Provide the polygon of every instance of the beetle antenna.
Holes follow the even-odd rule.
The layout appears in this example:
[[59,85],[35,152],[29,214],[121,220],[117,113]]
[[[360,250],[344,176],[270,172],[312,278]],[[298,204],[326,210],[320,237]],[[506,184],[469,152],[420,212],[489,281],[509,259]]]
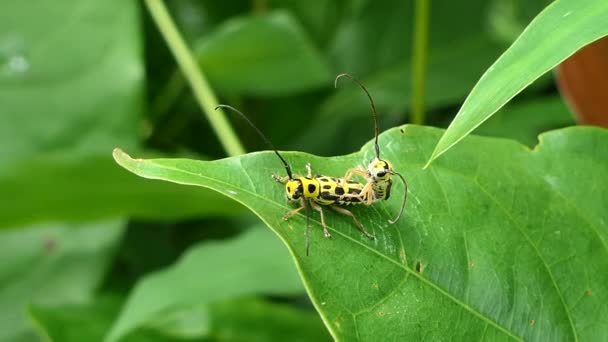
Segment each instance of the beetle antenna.
[[393,224],[397,222],[402,215],[404,211],[406,203],[408,190],[408,186],[407,183],[404,178],[400,173],[393,171],[389,173],[396,175],[400,178],[404,185],[404,193],[402,205],[399,213],[395,219],[393,220],[389,220],[388,219],[389,223]]
[[236,113],[240,115],[258,134],[266,144],[269,148],[270,147],[273,151],[279,158],[283,164],[288,175],[289,179],[293,179],[291,168],[286,161],[277,150],[276,148],[270,141],[252,121],[244,114],[240,111],[231,106],[227,105],[220,104],[215,107],[215,111],[216,109],[221,108],[227,109]]
[[342,73],[336,77],[334,86],[337,87],[338,80],[342,77],[347,77],[359,85],[361,89],[365,92],[369,100],[372,111],[374,122],[374,131],[375,139],[374,143],[376,158],[380,160],[380,152],[378,140],[379,132],[378,120],[378,116],[376,108],[373,100],[369,92],[363,84],[359,80],[347,73]]

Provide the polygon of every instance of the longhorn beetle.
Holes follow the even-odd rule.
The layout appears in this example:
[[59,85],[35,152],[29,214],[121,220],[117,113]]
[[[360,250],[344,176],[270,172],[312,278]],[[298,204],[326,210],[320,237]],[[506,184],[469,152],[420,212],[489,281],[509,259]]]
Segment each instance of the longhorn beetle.
[[387,160],[380,159],[380,150],[378,140],[379,133],[378,116],[374,102],[369,92],[360,81],[349,74],[343,73],[336,77],[334,86],[337,88],[337,84],[340,78],[347,77],[359,85],[359,86],[365,93],[369,99],[374,121],[374,141],[375,157],[371,160],[366,169],[361,166],[347,170],[346,174],[343,180],[347,182],[352,180],[353,175],[358,175],[365,178],[367,182],[358,194],[351,194],[345,195],[359,201],[368,206],[377,201],[389,199],[392,185],[391,175],[396,175],[400,178],[404,185],[404,192],[402,206],[396,218],[392,220],[389,219],[389,223],[393,224],[397,222],[403,213],[406,204],[408,188],[407,183],[401,174],[393,170],[393,165]]
[[325,238],[332,237],[327,228],[324,217],[323,206],[327,206],[337,212],[351,217],[358,228],[367,238],[373,240],[374,236],[369,233],[350,211],[339,206],[345,206],[364,203],[368,196],[362,193],[366,186],[353,180],[319,175],[313,176],[310,164],[306,164],[307,176],[301,176],[293,174],[290,166],[270,141],[252,121],[244,114],[238,110],[228,105],[219,105],[214,109],[224,108],[239,114],[257,133],[279,158],[284,166],[287,175],[282,177],[272,174],[274,180],[285,185],[286,196],[289,201],[299,201],[301,206],[286,213],[283,217],[285,221],[303,209],[307,211],[306,230],[306,255],[309,255],[309,207],[320,213],[321,223]]

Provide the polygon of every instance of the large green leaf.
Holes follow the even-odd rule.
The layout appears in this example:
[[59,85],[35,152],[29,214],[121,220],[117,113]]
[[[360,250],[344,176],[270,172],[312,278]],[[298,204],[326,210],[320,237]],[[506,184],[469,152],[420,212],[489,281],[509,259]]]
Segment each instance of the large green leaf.
[[167,317],[171,312],[197,305],[210,304],[217,301],[253,293],[282,294],[291,294],[303,291],[301,283],[289,260],[288,254],[283,250],[275,237],[265,229],[257,228],[249,231],[232,241],[204,244],[192,249],[173,267],[146,277],[139,282],[133,291],[108,336],[108,341],[114,341],[145,323],[157,320],[161,317]]
[[[311,256],[304,255],[305,216],[298,214],[285,223],[280,217],[293,207],[284,201],[284,189],[269,177],[272,172],[283,174],[280,163],[272,153],[266,152],[209,162],[180,159],[133,160],[121,150],[115,150],[115,159],[124,167],[144,177],[212,188],[244,204],[259,216],[284,242],[293,256],[312,300],[335,338],[373,340],[379,336],[389,340],[454,339],[479,340],[515,339],[538,340],[597,340],[608,333],[608,308],[604,305],[608,291],[608,203],[607,183],[608,163],[605,157],[608,132],[600,129],[572,128],[547,133],[541,137],[541,143],[534,151],[508,140],[476,137],[466,138],[455,150],[423,171],[423,165],[442,130],[405,125],[380,135],[383,156],[408,178],[410,190],[405,216],[394,226],[386,221],[398,212],[403,188],[397,181],[391,200],[366,208],[356,208],[352,211],[377,238],[373,241],[364,238],[348,217],[328,212],[325,217],[334,239],[323,239],[317,214],[312,217]],[[369,161],[373,153],[369,143],[359,153],[327,159],[301,153],[284,153],[296,171],[302,172],[309,161],[317,174],[340,175],[348,168]]]
[[37,0],[25,2],[17,0],[9,0],[0,2],[0,104],[0,169],[10,160],[23,159],[42,152],[83,153],[108,150],[118,142],[134,147],[136,141],[139,115],[142,108],[143,73],[137,3],[130,1],[114,0],[98,2],[83,2],[76,0],[62,0],[50,2]]
[[122,236],[125,224],[123,220],[115,220],[84,224],[71,225],[59,224],[46,224],[17,229],[0,231],[0,302],[0,341],[30,341],[33,334],[26,318],[26,309],[29,304],[52,305],[62,305],[68,303],[81,303],[88,300],[103,278],[116,246]]
[[286,12],[276,11],[265,15],[235,18],[221,25],[212,33],[199,43],[196,49],[202,69],[209,78],[214,87],[229,94],[240,93],[259,95],[282,95],[328,84],[332,76],[328,66],[296,20]]
[[535,80],[584,46],[608,34],[608,1],[586,0],[561,0],[552,3],[536,17],[514,43],[486,72],[477,83],[463,104],[456,117],[435,147],[429,162],[433,160],[446,151],[486,120],[512,98]]

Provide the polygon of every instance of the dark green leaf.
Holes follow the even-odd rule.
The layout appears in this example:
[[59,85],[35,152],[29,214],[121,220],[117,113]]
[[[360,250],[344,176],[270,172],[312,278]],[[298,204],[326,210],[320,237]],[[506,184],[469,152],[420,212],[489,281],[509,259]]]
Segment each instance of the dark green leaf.
[[238,296],[257,293],[274,294],[291,294],[303,291],[301,283],[286,251],[282,249],[277,239],[268,230],[257,228],[249,231],[232,241],[203,244],[192,249],[173,267],[146,277],[134,289],[108,336],[108,341],[114,341],[143,324],[166,316],[172,310],[210,303]]
[[[111,326],[113,320],[119,312],[123,299],[115,296],[104,295],[89,302],[79,304],[57,305],[34,305],[30,307],[29,312],[30,316],[37,328],[40,338],[45,338],[51,341],[66,342],[95,341],[101,341]],[[167,341],[168,337],[154,331],[142,329],[130,334],[121,341],[126,342],[134,342]]]
[[[229,301],[219,302],[206,306],[200,306],[182,311],[178,316],[181,322],[172,321],[162,326],[149,323],[147,327],[135,331],[121,340],[127,342],[136,341],[199,340],[244,341],[330,341],[330,336],[316,312],[296,309],[292,306],[256,299],[239,299]],[[113,320],[119,312],[124,299],[114,296],[104,295],[88,303],[57,306],[44,306],[38,305],[30,307],[29,313],[36,325],[40,335],[54,341],[68,342],[89,341],[101,341],[111,326]]]
[[331,339],[319,316],[315,313],[295,309],[287,305],[275,304],[265,301],[248,299],[228,302],[221,302],[210,306],[211,336],[218,340],[225,341],[305,341],[330,341]]
[[245,17],[230,20],[220,26],[200,43],[196,49],[202,69],[215,88],[222,92],[230,94],[241,93],[260,95],[283,95],[321,86],[329,86],[332,75],[322,56],[316,49],[296,20],[286,12],[277,11],[265,15]]

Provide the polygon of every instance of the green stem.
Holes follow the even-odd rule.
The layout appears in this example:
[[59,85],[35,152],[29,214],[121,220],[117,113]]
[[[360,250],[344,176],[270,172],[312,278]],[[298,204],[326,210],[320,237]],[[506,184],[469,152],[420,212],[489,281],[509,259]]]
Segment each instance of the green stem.
[[215,110],[218,101],[216,97],[198,66],[192,53],[189,49],[179,33],[162,0],[145,0],[145,3],[155,22],[161,32],[174,56],[180,68],[193,90],[195,96],[198,102],[210,123],[224,149],[229,156],[241,155],[245,153],[240,141],[227,120],[225,114],[221,109]]
[[414,33],[412,68],[412,87],[413,91],[412,98],[412,106],[411,110],[412,114],[411,123],[423,125],[425,121],[425,98],[427,55],[428,37],[429,15],[429,6],[430,0],[415,0]]

